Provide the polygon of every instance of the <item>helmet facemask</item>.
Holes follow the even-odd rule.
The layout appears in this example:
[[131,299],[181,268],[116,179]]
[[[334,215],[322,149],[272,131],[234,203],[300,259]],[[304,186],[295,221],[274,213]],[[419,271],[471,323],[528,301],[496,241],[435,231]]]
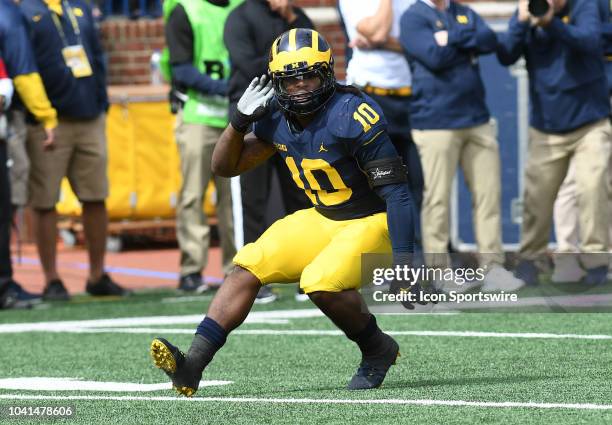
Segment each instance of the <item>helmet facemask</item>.
[[[280,107],[287,112],[298,115],[309,115],[314,113],[324,106],[334,93],[335,89],[335,78],[332,67],[325,63],[318,63],[312,66],[289,71],[277,72],[272,73],[273,84],[277,101]],[[303,93],[290,94],[286,88],[287,82],[297,79],[310,79],[318,77],[320,84],[317,89]]]

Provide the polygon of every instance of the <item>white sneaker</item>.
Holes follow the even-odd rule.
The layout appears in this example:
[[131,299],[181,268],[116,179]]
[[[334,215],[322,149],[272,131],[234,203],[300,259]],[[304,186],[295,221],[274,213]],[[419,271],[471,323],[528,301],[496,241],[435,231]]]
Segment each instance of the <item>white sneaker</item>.
[[305,302],[310,300],[309,296],[306,294],[302,294],[296,293],[295,296],[295,300],[298,302]]
[[551,281],[557,283],[574,283],[579,282],[585,276],[586,272],[581,267],[578,261],[578,254],[558,254],[554,256],[554,265],[555,263],[554,271],[551,277]]
[[526,284],[524,281],[515,277],[512,273],[501,266],[497,265],[490,266],[490,268],[483,281],[482,292],[498,292],[502,291],[509,292],[515,292]]
[[255,304],[266,304],[271,303],[277,300],[278,296],[273,292],[269,286],[264,285],[260,289],[254,301]]
[[299,287],[295,294],[295,300],[298,302],[302,302],[309,301],[310,299],[308,295],[304,293],[302,289],[300,288]]

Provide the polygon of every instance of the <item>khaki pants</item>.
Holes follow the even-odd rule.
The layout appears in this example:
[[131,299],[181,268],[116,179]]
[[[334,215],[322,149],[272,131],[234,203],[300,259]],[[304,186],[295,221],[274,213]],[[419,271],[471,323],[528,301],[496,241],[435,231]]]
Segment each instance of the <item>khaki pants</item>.
[[28,183],[30,163],[26,150],[26,134],[25,113],[21,111],[15,110],[11,112],[10,124],[11,132],[8,142],[8,155],[11,161],[11,166],[9,169],[9,173],[11,188],[11,200],[13,205],[20,206],[25,206],[28,199]]
[[[547,134],[532,128],[530,132],[529,156],[526,167],[523,221],[520,252],[524,258],[535,259],[546,251],[548,240],[550,233],[554,202],[560,187],[568,172],[568,168],[571,160],[574,167],[575,191],[577,195],[580,251],[585,253],[606,252],[608,248],[608,204],[609,200],[608,181],[608,164],[610,156],[610,143],[611,129],[608,119],[603,119],[566,134]],[[583,263],[587,268],[599,266],[599,257],[583,257]]]
[[[562,253],[579,251],[579,234],[578,211],[578,194],[576,186],[575,171],[574,161],[571,161],[566,177],[559,190],[554,206],[554,220],[555,232],[557,243],[557,251]],[[612,155],[610,155],[608,170],[608,212],[612,215]],[[609,220],[608,226],[609,230],[608,240],[609,248],[612,248],[612,220]]]
[[579,234],[578,211],[578,195],[576,191],[575,166],[573,161],[570,162],[566,176],[559,190],[554,204],[553,213],[555,233],[557,244],[557,252],[562,253],[574,253],[579,252]]
[[181,253],[180,263],[182,276],[194,273],[201,273],[208,263],[208,251],[210,240],[210,229],[202,207],[206,189],[209,181],[214,178],[217,195],[217,203],[216,208],[221,242],[223,267],[225,274],[229,272],[232,266],[232,260],[236,252],[234,237],[234,231],[230,179],[211,175],[211,159],[215,144],[223,130],[203,125],[183,122],[180,113],[177,117],[177,125],[175,133],[180,155],[183,183],[180,191],[177,215],[177,236]]
[[[451,186],[459,164],[461,165],[467,184],[472,194],[474,230],[479,252],[487,255],[481,257],[482,266],[492,263],[503,264],[503,254],[501,240],[500,183],[500,163],[496,124],[493,119],[489,123],[475,127],[453,130],[413,130],[412,135],[418,148],[423,168],[425,187],[422,212],[422,235],[425,254],[436,254],[446,253],[449,240],[449,209]],[[448,263],[443,254],[441,262],[438,258],[430,262],[437,264]]]

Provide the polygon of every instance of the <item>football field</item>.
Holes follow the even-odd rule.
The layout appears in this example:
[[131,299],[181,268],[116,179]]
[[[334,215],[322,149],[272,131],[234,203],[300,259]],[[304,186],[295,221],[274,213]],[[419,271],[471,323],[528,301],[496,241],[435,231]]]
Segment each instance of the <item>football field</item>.
[[377,316],[382,329],[392,334],[400,344],[401,356],[380,389],[355,393],[344,389],[360,360],[358,349],[309,303],[293,302],[293,287],[277,288],[282,300],[267,306],[256,306],[244,325],[234,332],[204,373],[204,385],[192,399],[178,398],[171,389],[164,374],[153,366],[148,353],[150,340],[161,335],[186,350],[211,296],[179,296],[173,291],[143,291],[127,300],[97,300],[87,296],[76,297],[69,303],[26,311],[3,311],[0,327],[0,423],[45,423],[51,419],[10,416],[11,407],[38,406],[71,407],[73,415],[52,423],[99,424],[183,424],[191,423],[264,424],[342,424],[353,423],[386,424],[414,423],[423,424],[527,423],[583,424],[612,423],[612,315],[604,313],[485,313],[389,314]]

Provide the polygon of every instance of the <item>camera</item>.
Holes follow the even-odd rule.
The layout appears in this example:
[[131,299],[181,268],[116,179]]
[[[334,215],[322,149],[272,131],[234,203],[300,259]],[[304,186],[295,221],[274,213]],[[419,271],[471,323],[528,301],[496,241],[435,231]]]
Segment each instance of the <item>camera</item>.
[[547,0],[529,0],[528,7],[530,14],[536,17],[540,17],[544,15],[548,12],[550,6]]

